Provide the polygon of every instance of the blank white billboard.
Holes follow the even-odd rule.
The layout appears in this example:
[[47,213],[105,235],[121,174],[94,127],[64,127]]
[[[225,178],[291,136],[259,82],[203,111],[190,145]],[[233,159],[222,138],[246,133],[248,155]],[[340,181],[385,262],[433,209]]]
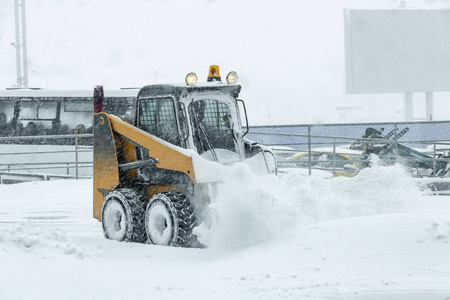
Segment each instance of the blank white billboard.
[[356,94],[410,92],[429,92],[450,91],[450,10],[429,10],[395,9],[393,10],[344,10],[346,70],[346,90],[348,94]]

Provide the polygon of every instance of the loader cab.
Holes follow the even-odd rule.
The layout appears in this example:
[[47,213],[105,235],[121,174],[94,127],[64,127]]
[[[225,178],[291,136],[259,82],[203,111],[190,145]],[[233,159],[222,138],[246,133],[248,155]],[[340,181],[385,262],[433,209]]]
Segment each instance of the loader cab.
[[[171,144],[182,148],[194,150],[206,159],[226,164],[230,164],[244,159],[245,155],[243,137],[237,100],[241,87],[235,84],[235,80],[227,84],[221,82],[217,66],[211,66],[217,68],[210,72],[207,83],[197,84],[195,73],[190,73],[186,78],[186,85],[151,85],[143,87],[137,96],[137,111],[136,126],[141,129]],[[237,79],[237,75],[234,71],[230,73]]]

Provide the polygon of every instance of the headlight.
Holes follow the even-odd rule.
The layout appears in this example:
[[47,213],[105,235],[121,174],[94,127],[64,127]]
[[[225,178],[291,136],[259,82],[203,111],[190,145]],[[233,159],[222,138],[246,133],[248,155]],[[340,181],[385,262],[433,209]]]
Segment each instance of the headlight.
[[238,78],[238,74],[236,72],[232,71],[227,75],[226,80],[228,84],[233,84],[237,82]]
[[188,74],[185,79],[186,84],[189,85],[195,84],[197,81],[197,75],[194,73],[192,72]]

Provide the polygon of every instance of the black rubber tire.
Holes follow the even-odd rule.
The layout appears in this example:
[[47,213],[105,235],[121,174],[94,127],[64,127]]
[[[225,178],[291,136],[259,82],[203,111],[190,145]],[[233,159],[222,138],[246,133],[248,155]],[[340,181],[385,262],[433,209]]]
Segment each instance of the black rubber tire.
[[145,203],[139,195],[133,189],[119,189],[108,194],[103,204],[102,211],[102,227],[105,238],[119,241],[143,243],[147,240],[144,223]]
[[196,220],[193,208],[188,198],[183,193],[175,192],[164,192],[154,195],[149,202],[145,214],[145,227],[148,239],[150,243],[157,245],[180,247],[189,247],[195,239],[192,232]]

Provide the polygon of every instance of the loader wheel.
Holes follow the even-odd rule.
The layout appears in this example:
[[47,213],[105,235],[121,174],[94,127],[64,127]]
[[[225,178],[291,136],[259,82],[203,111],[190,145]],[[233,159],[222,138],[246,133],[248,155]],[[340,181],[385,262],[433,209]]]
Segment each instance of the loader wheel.
[[108,194],[103,204],[102,211],[102,225],[105,238],[119,241],[132,242],[137,242],[141,243],[146,241],[145,228],[144,223],[145,203],[137,193],[130,189],[119,189]]
[[159,245],[181,247],[188,247],[195,239],[192,234],[192,230],[195,224],[195,217],[192,205],[189,200],[184,194],[177,192],[163,192],[157,194],[151,198],[147,207],[145,215],[145,227],[148,238],[152,244]]

